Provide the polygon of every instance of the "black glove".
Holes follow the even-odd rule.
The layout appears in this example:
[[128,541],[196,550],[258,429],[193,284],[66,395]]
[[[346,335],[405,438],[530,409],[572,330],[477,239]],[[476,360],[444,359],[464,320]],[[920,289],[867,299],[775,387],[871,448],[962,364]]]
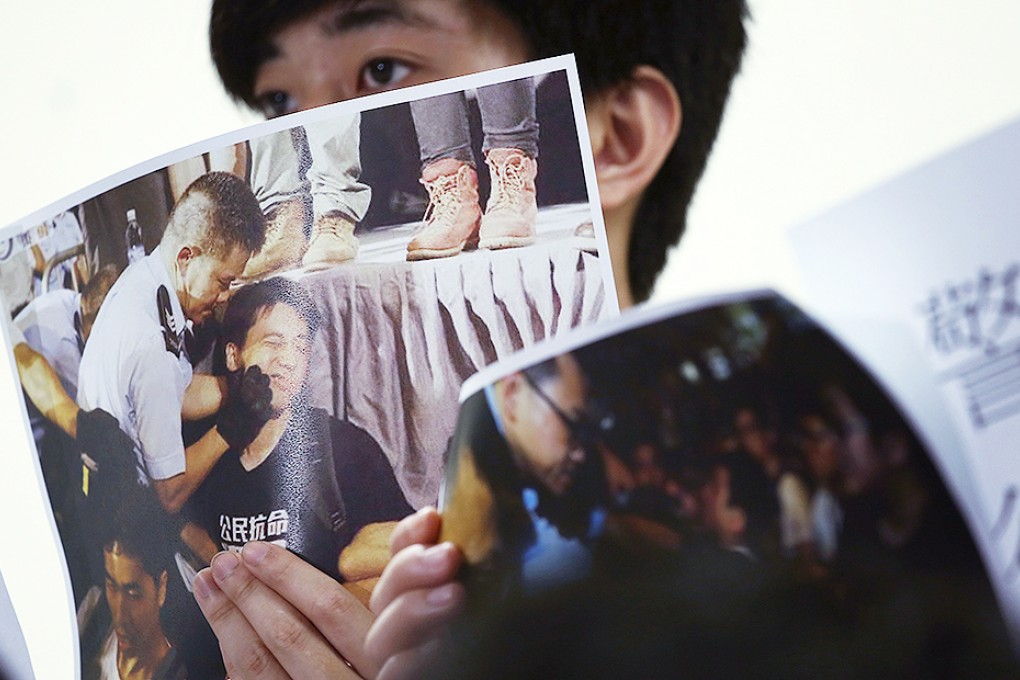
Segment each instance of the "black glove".
[[227,398],[218,415],[217,426],[219,433],[228,443],[232,449],[240,451],[250,444],[272,415],[272,401],[273,395],[269,379],[256,364],[243,371],[236,371],[227,376]]

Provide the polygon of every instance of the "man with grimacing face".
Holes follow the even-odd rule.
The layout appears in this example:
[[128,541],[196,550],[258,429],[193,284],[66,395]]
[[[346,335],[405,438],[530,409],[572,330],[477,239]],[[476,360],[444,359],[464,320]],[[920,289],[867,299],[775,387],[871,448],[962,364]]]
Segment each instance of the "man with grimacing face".
[[246,381],[256,380],[271,390],[267,421],[254,421],[210,473],[189,507],[190,516],[208,533],[219,549],[237,551],[250,541],[268,541],[289,549],[330,575],[352,582],[378,576],[388,556],[387,538],[393,523],[411,512],[384,452],[367,432],[308,404],[307,391],[311,346],[320,322],[318,312],[307,291],[297,282],[278,277],[240,288],[231,300],[223,317],[222,358],[228,374],[228,405],[237,391],[247,389]]

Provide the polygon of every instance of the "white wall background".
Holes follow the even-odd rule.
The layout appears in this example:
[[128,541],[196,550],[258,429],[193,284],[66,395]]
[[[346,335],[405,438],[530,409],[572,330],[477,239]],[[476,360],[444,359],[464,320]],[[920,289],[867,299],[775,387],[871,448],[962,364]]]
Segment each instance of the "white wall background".
[[[674,254],[655,294],[658,300],[715,289],[773,284],[795,293],[797,286],[783,238],[788,227],[924,160],[1020,116],[1020,3],[1015,0],[866,0],[823,2],[812,0],[751,0],[754,19],[750,26],[751,44],[713,159],[696,198],[683,247]],[[206,52],[206,23],[209,0],[177,0],[171,2],[37,0],[6,5],[0,25],[0,89],[8,98],[0,123],[0,226],[6,225],[84,186],[140,161],[257,120],[234,106],[221,91]],[[35,487],[37,479],[7,359],[0,363],[0,514],[4,524],[0,566],[27,637],[37,678],[73,678],[74,660],[69,611],[64,608],[55,543]]]

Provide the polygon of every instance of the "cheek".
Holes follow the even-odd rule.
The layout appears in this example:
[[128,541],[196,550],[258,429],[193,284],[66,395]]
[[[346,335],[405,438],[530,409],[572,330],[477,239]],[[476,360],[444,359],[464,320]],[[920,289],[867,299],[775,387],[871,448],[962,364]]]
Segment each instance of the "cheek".
[[543,467],[554,467],[562,461],[568,445],[566,433],[557,418],[542,418],[538,431],[541,441],[537,451],[536,459],[540,461]]

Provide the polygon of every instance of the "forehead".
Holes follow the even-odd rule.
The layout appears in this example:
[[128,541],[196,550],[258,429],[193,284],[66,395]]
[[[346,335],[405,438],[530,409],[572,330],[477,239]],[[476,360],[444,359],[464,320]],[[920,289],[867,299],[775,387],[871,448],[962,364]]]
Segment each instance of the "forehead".
[[330,99],[337,101],[365,94],[356,78],[360,69],[371,59],[392,58],[413,66],[413,73],[399,83],[405,86],[506,65],[526,60],[528,55],[521,32],[511,18],[491,2],[479,0],[340,0],[323,6],[282,26],[270,38],[269,52],[255,70],[254,93],[257,97],[268,90],[317,89],[319,94],[328,89]]
[[114,550],[104,549],[104,563],[108,578],[119,584],[136,583],[141,583],[144,578],[150,578],[143,568],[140,560],[136,557],[119,549],[116,545]]
[[268,335],[277,335],[289,337],[306,337],[308,333],[308,324],[298,311],[285,302],[276,302],[270,306],[264,307],[256,312],[253,324],[246,335],[246,343],[258,340]]

